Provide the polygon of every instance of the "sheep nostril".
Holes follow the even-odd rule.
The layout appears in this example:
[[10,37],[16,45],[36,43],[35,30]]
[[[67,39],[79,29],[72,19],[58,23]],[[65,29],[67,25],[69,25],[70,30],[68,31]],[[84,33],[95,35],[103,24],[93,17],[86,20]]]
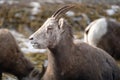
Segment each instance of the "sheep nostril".
[[29,40],[33,40],[33,37],[30,37]]

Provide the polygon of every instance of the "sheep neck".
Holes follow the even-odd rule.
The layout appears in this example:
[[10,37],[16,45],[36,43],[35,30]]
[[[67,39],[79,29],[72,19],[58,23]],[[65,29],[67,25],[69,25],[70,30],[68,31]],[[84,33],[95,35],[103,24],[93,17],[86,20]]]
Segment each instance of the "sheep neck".
[[63,36],[58,44],[55,48],[49,48],[51,52],[51,53],[48,54],[48,70],[50,68],[49,72],[50,71],[52,71],[54,75],[55,72],[55,74],[58,73],[60,73],[56,75],[60,75],[65,72],[62,72],[68,69],[68,65],[70,65],[70,60],[72,56],[69,56],[72,54],[74,47],[74,46],[73,42],[72,37],[69,33],[69,32],[66,33],[64,33]]

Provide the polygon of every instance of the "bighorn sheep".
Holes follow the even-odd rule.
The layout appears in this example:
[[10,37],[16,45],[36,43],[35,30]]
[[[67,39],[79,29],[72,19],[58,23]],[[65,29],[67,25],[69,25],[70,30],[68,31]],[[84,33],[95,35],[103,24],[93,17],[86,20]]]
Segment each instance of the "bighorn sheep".
[[61,8],[52,15],[52,17],[48,18],[46,22],[33,34],[30,37],[31,42],[35,48],[48,48],[51,52],[52,53],[48,53],[48,66],[46,71],[42,78],[42,80],[119,80],[120,78],[120,71],[115,61],[111,56],[101,49],[97,48],[98,47],[93,47],[87,44],[82,42],[78,44],[74,44],[73,41],[73,36],[71,27],[62,17],[60,20],[60,15],[64,14],[66,12],[70,9],[74,7],[74,6],[69,5]]
[[39,70],[35,69],[33,64],[27,59],[25,57],[19,48],[13,36],[9,31],[10,30],[4,29],[0,29],[0,80],[2,79],[2,73],[5,72],[12,74],[18,77],[19,80],[39,80],[43,73],[40,73]]
[[84,41],[93,46],[97,46],[97,47],[101,48],[107,52],[116,59],[120,59],[120,23],[112,20],[110,19],[105,18],[102,18],[98,19],[89,24],[85,31]]

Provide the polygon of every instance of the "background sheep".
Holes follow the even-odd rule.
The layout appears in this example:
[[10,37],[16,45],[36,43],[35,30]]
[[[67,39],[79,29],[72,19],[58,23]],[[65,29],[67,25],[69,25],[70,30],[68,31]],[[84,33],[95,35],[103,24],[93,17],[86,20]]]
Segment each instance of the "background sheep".
[[111,19],[101,18],[99,19],[98,19],[89,24],[85,31],[85,36],[84,41],[93,46],[97,46],[97,47],[101,48],[106,51],[112,56],[116,59],[120,59],[120,23],[112,20]]
[[2,79],[2,73],[4,72],[12,74],[18,77],[19,80],[39,80],[42,75],[39,71],[40,70],[34,69],[34,65],[27,59],[25,57],[19,48],[12,34],[6,29],[0,29],[0,80]]

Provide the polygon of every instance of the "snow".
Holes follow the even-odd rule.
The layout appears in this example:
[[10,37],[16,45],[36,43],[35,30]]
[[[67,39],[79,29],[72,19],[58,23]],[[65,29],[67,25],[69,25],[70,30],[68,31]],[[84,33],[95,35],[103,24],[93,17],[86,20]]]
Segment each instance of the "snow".
[[115,11],[112,9],[107,9],[106,11],[107,15],[111,16],[115,14]]
[[5,1],[7,0],[0,0],[0,4],[8,3],[10,5],[14,4],[18,4],[19,2],[20,1],[9,0]]
[[117,5],[112,5],[111,7],[114,11],[118,11],[119,8],[120,10],[120,7]]
[[32,15],[35,15],[39,13],[40,11],[41,6],[39,2],[31,2],[30,5],[32,7],[31,12]]
[[44,62],[44,66],[47,67],[48,63],[48,60],[45,60]]
[[23,16],[19,13],[17,13],[16,12],[15,17],[19,17],[19,18]]
[[11,5],[14,4],[18,4],[20,2],[18,1],[13,1],[11,0],[6,2]]
[[33,9],[32,7],[31,14],[34,15],[35,15],[39,13],[39,11],[40,13],[39,8],[35,7]]
[[24,46],[25,44],[25,47],[21,47],[21,50],[25,53],[45,53],[46,51],[46,49],[34,49],[29,41],[27,39],[22,43],[19,45]]
[[4,4],[5,1],[0,1],[0,4]]
[[76,14],[72,11],[69,11],[65,14],[68,16],[74,16]]
[[11,32],[15,38],[18,43],[19,46],[21,50],[25,53],[44,53],[48,50],[44,49],[36,49],[32,47],[32,45],[28,39],[27,37],[26,39],[24,35],[19,33],[14,30],[11,30]]
[[37,2],[31,2],[30,5],[31,7],[35,7],[40,8],[41,7],[39,3]]
[[120,7],[117,5],[111,5],[111,8],[106,10],[107,15],[111,16],[115,14],[119,9],[120,11]]
[[33,15],[32,15],[28,18],[31,20],[35,20],[37,18]]

